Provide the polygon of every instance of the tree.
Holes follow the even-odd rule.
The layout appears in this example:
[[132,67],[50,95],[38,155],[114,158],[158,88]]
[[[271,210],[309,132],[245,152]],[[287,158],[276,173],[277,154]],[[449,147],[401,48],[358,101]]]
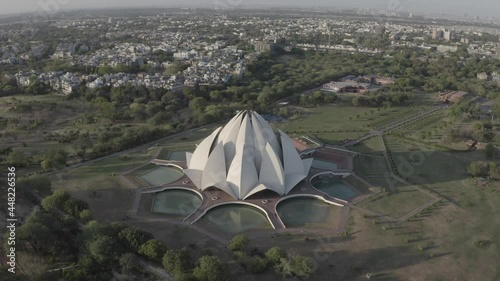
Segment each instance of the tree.
[[275,266],[275,270],[277,274],[280,274],[283,278],[290,277],[297,277],[301,279],[306,279],[314,272],[313,268],[313,264],[310,258],[305,257],[298,255],[287,258],[281,259],[280,263]]
[[486,157],[489,158],[493,158],[493,157],[495,153],[495,148],[494,144],[490,143],[486,145],[485,149]]
[[214,101],[221,101],[223,97],[223,95],[220,91],[216,90],[215,91],[211,91],[209,95],[211,100]]
[[49,170],[62,168],[62,167],[66,166],[67,153],[65,151],[59,150],[51,150],[44,154],[43,160],[40,163],[42,169],[46,171]]
[[86,209],[87,210],[84,210],[79,213],[79,217],[82,221],[87,222],[92,220],[92,212],[90,210]]
[[118,235],[119,241],[128,249],[136,253],[141,245],[154,238],[153,237],[150,233],[140,230],[136,228],[129,228],[127,227],[120,231]]
[[260,273],[265,272],[268,266],[268,260],[264,258],[257,256],[253,256],[250,260],[250,271],[253,273]]
[[227,247],[230,251],[242,251],[247,247],[249,240],[247,236],[243,234],[241,234],[236,236],[232,239]]
[[45,252],[52,245],[55,240],[53,235],[50,230],[47,226],[41,223],[37,222],[30,222],[24,224],[17,229],[16,234],[16,238],[20,243],[18,244],[22,245],[24,241],[24,243],[29,243],[36,253],[40,253]]
[[278,112],[278,115],[284,117],[288,117],[289,113],[288,109],[284,107],[281,107]]
[[257,101],[261,104],[259,105],[265,106],[270,104],[272,96],[271,98],[272,93],[262,91],[258,96]]
[[60,190],[53,193],[53,194],[49,196],[44,198],[41,203],[43,209],[47,211],[52,211],[58,209],[63,209],[64,205],[71,197],[66,191],[62,191]]
[[500,166],[499,166],[494,162],[490,162],[489,165],[489,174],[490,178],[497,180],[500,179]]
[[88,251],[91,255],[98,263],[103,264],[111,263],[116,256],[120,253],[120,248],[115,239],[109,236],[103,235],[99,235],[93,239],[92,239],[88,245]]
[[281,260],[281,259],[286,257],[286,253],[279,247],[277,246],[275,246],[271,248],[265,253],[265,255],[267,259],[270,263],[272,265],[274,265],[278,264]]
[[193,111],[203,111],[207,105],[207,101],[202,97],[197,97],[195,98],[189,102],[189,108]]
[[50,93],[50,86],[42,82],[38,81],[33,81],[25,90],[27,94],[36,95],[45,95]]
[[167,250],[164,256],[163,255],[162,263],[165,269],[170,272],[174,272],[179,271],[183,272],[189,269],[191,265],[190,259],[189,256],[187,249],[183,248],[184,249],[175,249]]
[[483,177],[488,176],[489,172],[489,167],[488,163],[481,161],[476,161],[471,163],[470,163],[468,167],[467,168],[467,172],[471,175],[475,177]]
[[338,96],[335,94],[333,94],[329,93],[331,94],[326,94],[324,98],[324,102],[327,103],[332,103],[337,101],[338,100]]
[[193,275],[197,280],[202,281],[229,281],[229,275],[228,270],[226,266],[218,257],[210,256],[202,256],[199,261],[199,265],[194,269]]
[[152,125],[156,126],[164,124],[168,122],[171,118],[171,114],[167,112],[163,111],[156,113],[155,115],[148,120],[148,122]]
[[145,243],[140,246],[138,250],[138,253],[153,261],[157,261],[157,262],[161,261],[162,257],[164,256],[167,249],[166,248],[162,243],[156,240],[152,239],[150,239]]
[[73,198],[71,198],[65,202],[63,206],[63,208],[64,212],[76,218],[79,218],[82,211],[87,209],[89,208],[88,204],[84,201],[79,199]]
[[319,91],[315,91],[311,96],[312,102],[316,105],[321,103],[324,102],[325,96],[325,94],[323,92]]
[[183,71],[189,67],[189,64],[177,61],[176,60],[165,72],[165,73],[167,76],[174,75],[178,73]]
[[26,167],[30,165],[30,160],[26,157],[24,152],[19,150],[12,150],[8,155],[6,159],[7,164],[10,166],[22,167]]
[[136,268],[137,261],[136,260],[136,256],[132,253],[126,253],[122,255],[119,260],[119,264],[122,269],[122,271],[126,273],[130,273],[134,271]]

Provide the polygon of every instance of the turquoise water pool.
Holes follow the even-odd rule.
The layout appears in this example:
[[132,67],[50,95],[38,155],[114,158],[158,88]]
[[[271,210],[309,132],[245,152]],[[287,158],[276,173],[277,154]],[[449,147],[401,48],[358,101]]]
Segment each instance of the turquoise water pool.
[[168,160],[182,161],[186,161],[186,152],[184,151],[171,151],[168,156]]
[[236,204],[232,204],[230,205],[225,205],[217,207],[207,212],[200,221],[213,225],[224,232],[233,234],[257,229],[271,229],[272,227],[263,212],[255,208],[249,206]]
[[312,167],[321,169],[332,170],[336,170],[337,168],[337,164],[334,162],[329,162],[317,159],[314,159],[312,165]]
[[153,212],[171,215],[181,216],[185,217],[192,213],[201,206],[202,200],[199,196],[193,192],[185,190],[177,189],[173,189],[160,192],[155,194],[154,202],[152,208]]
[[153,186],[159,186],[163,184],[169,184],[174,182],[178,180],[183,177],[183,172],[179,169],[174,167],[160,166],[159,167],[147,172],[140,176],[140,178],[150,185]]
[[338,198],[343,200],[347,200],[357,195],[357,193],[339,179],[332,178],[332,179],[327,178],[323,179],[313,179],[312,184],[315,188],[327,194],[332,197]]
[[298,227],[317,226],[333,224],[334,219],[332,213],[337,211],[335,207],[320,200],[312,198],[293,198],[282,201],[278,204],[277,209],[278,214],[286,227]]

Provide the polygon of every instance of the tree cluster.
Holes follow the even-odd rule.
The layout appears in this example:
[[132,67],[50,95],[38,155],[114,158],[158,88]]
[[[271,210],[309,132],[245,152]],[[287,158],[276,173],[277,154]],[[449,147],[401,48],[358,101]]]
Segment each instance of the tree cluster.
[[467,169],[468,174],[474,177],[488,177],[492,179],[500,179],[500,165],[499,165],[495,162],[479,161],[475,161],[470,163]]
[[314,273],[312,261],[308,258],[292,253],[287,253],[280,248],[276,246],[269,249],[264,253],[262,253],[257,249],[248,250],[248,238],[244,235],[238,235],[233,238],[227,248],[232,251],[233,255],[243,268],[252,273],[256,274],[265,272],[269,269],[273,269],[275,273],[284,278],[297,277],[295,278],[306,279]]

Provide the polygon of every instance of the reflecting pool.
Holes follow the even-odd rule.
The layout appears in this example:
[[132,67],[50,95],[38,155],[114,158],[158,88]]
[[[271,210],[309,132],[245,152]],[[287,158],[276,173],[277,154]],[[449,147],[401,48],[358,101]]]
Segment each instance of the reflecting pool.
[[171,215],[181,216],[186,217],[192,213],[201,206],[202,200],[199,195],[193,192],[185,190],[179,189],[172,189],[156,193],[154,199],[152,208],[153,212]]
[[171,151],[168,156],[168,160],[182,161],[186,161],[186,152],[184,151]]
[[324,228],[336,228],[340,217],[340,212],[341,208],[324,202],[321,200],[313,198],[293,198],[282,201],[278,204],[277,209],[278,214],[286,227],[301,227]]
[[348,200],[357,195],[358,194],[347,185],[343,183],[341,179],[332,177],[323,177],[319,176],[312,179],[311,184],[317,189],[327,194],[332,197],[338,198],[344,200]]
[[321,169],[332,170],[336,170],[337,168],[337,164],[334,162],[329,162],[321,160],[315,158],[313,161],[312,166],[312,167]]
[[153,186],[159,186],[163,184],[169,184],[174,182],[178,180],[183,177],[183,173],[180,169],[173,167],[164,166],[160,166],[153,169],[141,175],[140,178],[150,185]]
[[233,234],[256,229],[272,229],[272,228],[265,214],[261,211],[253,207],[237,204],[231,204],[229,205],[223,205],[215,208],[207,212],[200,221],[215,226],[224,232]]

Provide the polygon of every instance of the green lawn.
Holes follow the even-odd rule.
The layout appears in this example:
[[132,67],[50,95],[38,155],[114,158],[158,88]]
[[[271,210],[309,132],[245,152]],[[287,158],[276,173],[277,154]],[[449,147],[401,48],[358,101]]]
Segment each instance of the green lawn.
[[382,176],[389,172],[386,162],[385,158],[381,156],[373,156],[365,154],[354,158],[354,169],[355,173],[361,176]]
[[69,192],[77,198],[84,200],[89,203],[90,208],[95,218],[105,221],[111,221],[122,220],[131,208],[135,194],[134,190],[119,179],[117,175],[145,163],[150,160],[155,150],[154,146],[153,148],[143,149],[109,158],[76,168],[56,173],[51,176],[52,184],[54,190],[65,190]]
[[361,137],[366,133],[360,132],[353,133],[355,132],[351,133],[318,133],[314,134],[314,138],[315,137],[327,144],[335,145],[340,144],[342,144],[345,140],[352,139],[356,139]]
[[[366,131],[368,130],[362,126],[369,123],[371,119],[377,118],[370,114],[370,108],[357,107],[340,104],[328,104],[320,107],[305,109],[303,114],[298,118],[294,120],[282,123],[275,123],[274,126],[282,130],[289,132],[300,131],[311,132],[321,132],[335,130],[351,131],[355,130]],[[365,112],[369,114],[366,117],[364,114]],[[361,118],[356,118],[358,114]]]
[[357,152],[369,154],[379,155],[383,155],[381,142],[378,136],[374,136],[374,137],[369,138],[354,146],[349,147],[350,150]]
[[391,217],[397,219],[407,214],[421,206],[429,202],[433,201],[433,198],[418,189],[414,186],[402,184],[391,179],[381,186],[386,188],[386,190],[390,190],[389,185],[393,184],[397,192],[383,192],[373,196],[368,199],[361,202],[358,205],[362,207]]

